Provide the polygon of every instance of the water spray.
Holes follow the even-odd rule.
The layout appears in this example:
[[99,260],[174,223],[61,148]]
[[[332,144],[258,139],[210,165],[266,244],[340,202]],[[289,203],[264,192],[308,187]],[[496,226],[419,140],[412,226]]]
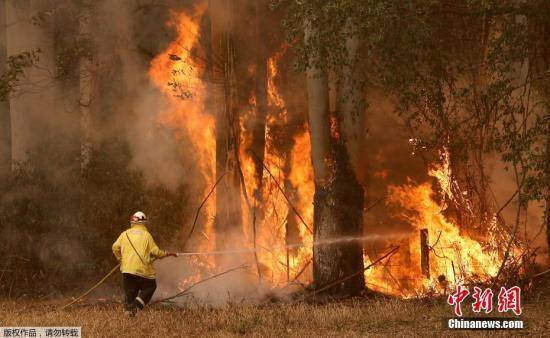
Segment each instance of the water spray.
[[327,245],[340,244],[354,242],[360,242],[362,243],[380,240],[397,239],[402,239],[410,237],[410,233],[396,233],[394,234],[384,235],[376,234],[357,237],[358,236],[351,236],[304,243],[291,244],[284,246],[270,249],[262,247],[256,249],[252,248],[227,250],[212,251],[206,252],[179,252],[175,254],[179,257],[194,256],[225,255],[234,255],[254,253],[265,251],[273,252],[276,251],[284,251],[288,249],[295,249],[305,247],[309,247]]
[[[263,250],[268,251],[282,251],[295,248],[319,246],[355,242],[359,242],[363,243],[371,241],[394,239],[401,239],[409,237],[411,233],[396,233],[392,234],[384,235],[377,234],[362,236],[359,237],[355,236],[344,237],[312,242],[287,245],[287,246],[271,249],[264,248],[250,249],[243,249],[227,250],[204,252],[181,252],[175,254],[179,257],[193,256],[222,255],[235,255],[253,253]],[[113,269],[91,288],[81,295],[59,309],[65,309],[81,300],[99,286],[119,268],[120,264],[119,262]],[[236,270],[238,268],[229,270],[230,271]],[[243,267],[238,267],[239,269]]]

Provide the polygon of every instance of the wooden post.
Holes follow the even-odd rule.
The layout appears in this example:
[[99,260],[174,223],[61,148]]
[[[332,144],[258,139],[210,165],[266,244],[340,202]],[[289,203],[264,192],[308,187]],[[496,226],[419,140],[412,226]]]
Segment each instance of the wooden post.
[[430,278],[429,257],[428,234],[428,229],[421,229],[420,232],[420,239],[421,261],[421,267],[422,273],[426,278]]

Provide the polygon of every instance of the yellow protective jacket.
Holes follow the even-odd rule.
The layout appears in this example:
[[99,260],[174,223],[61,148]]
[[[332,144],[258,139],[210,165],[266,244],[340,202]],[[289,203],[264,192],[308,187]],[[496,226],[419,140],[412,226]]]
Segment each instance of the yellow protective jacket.
[[165,257],[167,254],[164,250],[160,250],[145,225],[140,223],[132,223],[131,228],[121,233],[121,234],[112,246],[112,250],[115,256],[121,263],[120,269],[122,273],[127,273],[136,275],[150,279],[155,279],[156,275],[152,262],[157,258]]

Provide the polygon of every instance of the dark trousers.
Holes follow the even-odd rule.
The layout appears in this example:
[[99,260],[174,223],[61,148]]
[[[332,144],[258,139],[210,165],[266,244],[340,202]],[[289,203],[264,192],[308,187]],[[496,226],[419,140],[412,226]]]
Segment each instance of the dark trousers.
[[[125,296],[125,309],[132,311],[137,308],[142,309],[151,299],[156,289],[156,279],[150,279],[135,275],[126,273],[123,273],[123,285]],[[142,300],[144,304],[135,298],[139,297]]]

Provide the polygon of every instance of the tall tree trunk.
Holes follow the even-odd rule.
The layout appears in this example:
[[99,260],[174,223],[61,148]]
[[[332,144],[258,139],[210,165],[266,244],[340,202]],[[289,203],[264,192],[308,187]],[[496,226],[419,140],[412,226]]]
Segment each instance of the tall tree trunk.
[[[342,116],[341,129],[341,141],[344,146],[341,151],[339,168],[341,168],[342,189],[344,194],[344,218],[342,226],[346,228],[345,233],[354,236],[363,236],[363,211],[365,200],[365,193],[359,177],[363,176],[361,162],[361,150],[365,135],[364,124],[364,99],[362,91],[361,73],[357,71],[359,67],[359,56],[360,40],[357,26],[351,17],[346,23],[344,31],[347,59],[342,69],[341,86],[338,92]],[[362,242],[356,241],[349,244],[347,256],[350,261],[350,267],[356,271],[363,268],[363,249]],[[364,275],[360,274],[355,281],[355,287],[364,287]],[[337,151],[341,148],[337,146]]]
[[[257,189],[253,193],[256,200],[261,201],[262,195],[263,162],[264,158],[266,123],[266,119],[268,106],[267,97],[267,79],[268,75],[267,62],[267,53],[265,41],[267,37],[264,22],[267,2],[262,0],[257,0],[255,6],[256,50],[256,59],[255,86],[254,90],[256,101],[256,119],[253,125],[252,138],[253,136],[251,151],[257,156],[254,156],[256,185]],[[260,216],[260,220],[263,218]]]
[[344,28],[344,36],[346,36],[346,41],[345,45],[347,58],[342,69],[341,86],[339,93],[340,106],[342,111],[342,134],[346,147],[349,160],[356,177],[360,176],[360,166],[359,162],[361,157],[360,147],[364,137],[364,101],[361,89],[362,87],[360,74],[357,70],[358,64],[360,41],[357,26],[351,19],[348,19]]
[[[550,107],[546,104],[546,118],[547,124],[546,135],[546,147],[545,151],[546,163],[545,169],[546,185],[546,208],[544,216],[546,225],[547,242],[548,248],[547,248],[549,259],[550,257],[550,121],[549,123],[550,116]],[[538,44],[542,54],[542,59],[540,63],[540,72],[547,73],[550,71],[550,46],[547,41],[547,38],[550,33],[550,22],[543,20],[535,21],[538,39]],[[550,10],[550,4],[548,1],[540,0],[537,4],[538,5],[541,13],[548,13]],[[542,90],[542,93],[546,98],[550,97],[550,86],[546,85]]]
[[547,188],[546,197],[546,209],[545,213],[546,223],[546,229],[548,249],[548,254],[550,257],[550,130],[548,130],[546,141],[546,166],[545,170],[546,182],[546,190]]
[[[9,176],[11,172],[12,159],[11,148],[11,119],[9,105],[9,97],[0,98],[0,185],[2,185]],[[0,74],[4,73],[6,69],[7,53],[7,26],[6,22],[7,14],[6,2],[2,1],[0,4]]]
[[233,14],[234,9],[232,0],[210,0],[210,10],[212,30],[211,34],[213,59],[212,76],[214,82],[224,84],[216,100],[216,170],[218,177],[223,173],[227,173],[224,179],[216,188],[216,247],[221,250],[239,245],[242,241],[242,224],[239,157],[238,159],[239,135],[239,126],[234,67],[234,51],[232,37]]
[[31,18],[38,17],[45,7],[43,1],[31,0],[29,1],[3,1],[4,5],[7,10],[7,22],[11,24],[7,28],[7,54],[11,56],[40,49],[38,64],[40,68],[32,67],[25,69],[25,76],[19,81],[16,95],[10,98],[12,157],[14,164],[27,161],[29,152],[39,147],[43,147],[51,126],[49,121],[55,121],[55,117],[49,116],[46,120],[44,112],[54,111],[54,95],[52,87],[36,86],[37,83],[51,83],[50,72],[54,72],[53,65],[54,58],[52,44],[51,27],[48,22],[41,22],[41,25],[33,25]]
[[[59,152],[65,154],[62,161],[55,170],[64,170],[69,169],[72,178],[76,178],[80,172],[81,164],[81,118],[80,91],[81,75],[80,70],[82,57],[73,51],[81,47],[79,14],[80,8],[77,7],[77,3],[70,0],[59,0],[55,2],[53,21],[54,45],[56,77],[59,82],[56,87],[55,103],[59,121],[58,126],[55,130],[56,138],[53,145]],[[65,182],[68,177],[66,176],[60,179]]]
[[[81,132],[80,151],[80,157],[81,171],[86,169],[91,159],[92,153],[92,143],[91,139],[92,121],[91,113],[93,105],[92,100],[93,96],[96,96],[94,79],[93,64],[91,58],[82,58],[80,61],[80,81],[79,85],[80,93],[79,103],[80,109],[80,128]],[[92,13],[90,9],[80,9],[79,27],[81,39],[91,39]]]
[[[358,220],[362,217],[361,210],[363,198],[362,189],[357,189],[358,185],[354,178],[345,147],[340,140],[331,139],[328,85],[327,74],[322,68],[319,56],[319,46],[316,42],[318,32],[315,20],[310,19],[306,22],[305,31],[306,42],[311,44],[311,50],[306,71],[308,96],[309,122],[315,185],[314,204],[314,241],[321,244],[314,245],[313,252],[313,275],[315,286],[318,288],[362,270],[363,266],[363,259],[361,246],[356,243],[330,243],[331,240],[358,235]],[[328,290],[332,295],[353,294],[359,292],[364,286],[364,276],[360,274]],[[355,208],[357,204],[361,205],[359,209]]]

